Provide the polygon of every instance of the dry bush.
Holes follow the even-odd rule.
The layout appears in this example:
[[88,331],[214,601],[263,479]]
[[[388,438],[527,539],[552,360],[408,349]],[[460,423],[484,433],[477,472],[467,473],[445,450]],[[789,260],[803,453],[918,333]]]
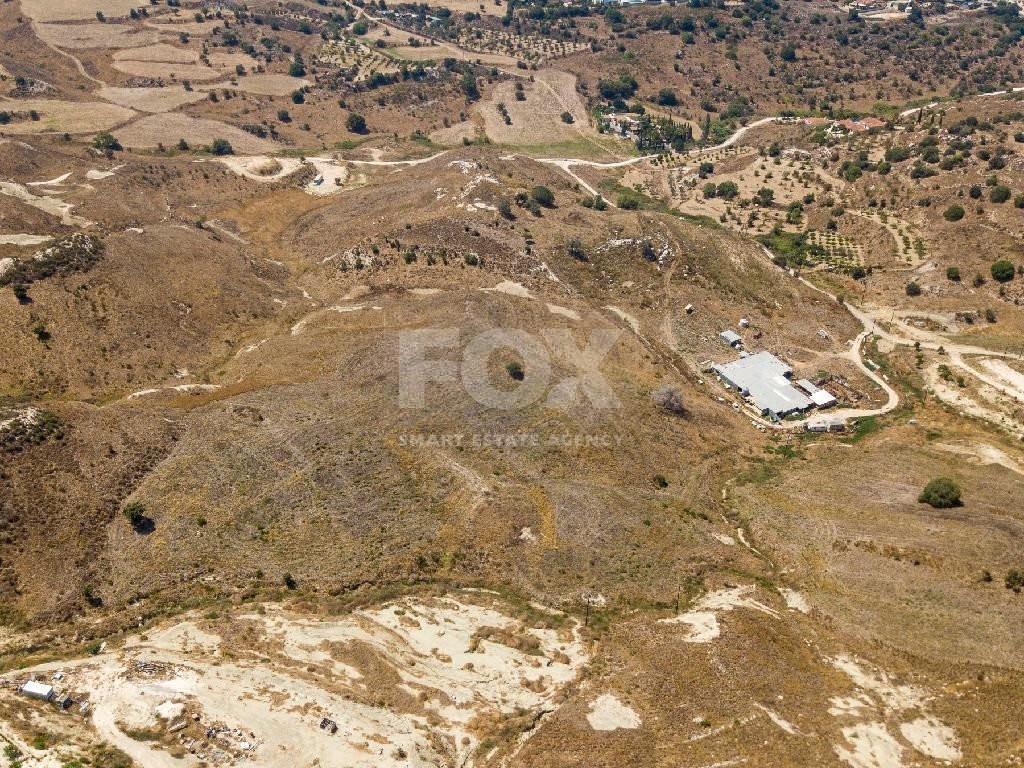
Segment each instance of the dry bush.
[[682,394],[678,388],[670,385],[665,385],[652,392],[652,401],[658,406],[668,412],[678,415],[683,415],[687,412]]

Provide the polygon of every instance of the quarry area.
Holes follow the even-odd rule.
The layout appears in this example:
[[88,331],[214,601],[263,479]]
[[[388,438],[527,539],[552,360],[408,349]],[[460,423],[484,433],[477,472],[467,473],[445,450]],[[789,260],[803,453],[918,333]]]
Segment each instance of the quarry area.
[[0,768],[703,768],[799,766],[910,768],[1024,766],[1024,651],[1024,8],[1013,2],[494,0],[369,1],[11,0],[0,5]]

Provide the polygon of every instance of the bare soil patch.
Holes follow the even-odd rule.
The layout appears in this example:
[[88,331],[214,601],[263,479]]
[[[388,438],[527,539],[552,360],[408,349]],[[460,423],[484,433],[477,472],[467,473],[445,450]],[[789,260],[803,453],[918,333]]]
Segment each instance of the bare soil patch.
[[478,136],[479,130],[477,125],[474,122],[466,120],[444,128],[437,129],[430,134],[430,140],[437,144],[448,146],[461,145],[464,139],[475,140]]

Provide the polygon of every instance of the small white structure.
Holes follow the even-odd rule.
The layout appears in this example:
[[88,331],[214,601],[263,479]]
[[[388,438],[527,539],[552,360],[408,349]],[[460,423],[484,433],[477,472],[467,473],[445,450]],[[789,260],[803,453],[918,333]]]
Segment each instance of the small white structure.
[[694,307],[692,304],[688,304],[684,307],[684,311],[688,314],[692,314],[694,311]]
[[819,408],[827,408],[836,404],[837,400],[832,394],[822,389],[818,389],[811,393],[810,394],[810,398],[813,404]]
[[742,338],[738,334],[731,330],[723,330],[719,335],[721,340],[729,346],[734,348],[739,346],[742,342]]
[[818,419],[810,420],[805,424],[806,431],[823,433],[826,432],[844,432],[846,428],[846,424],[845,419],[835,416]]
[[54,696],[54,690],[52,686],[33,680],[29,680],[21,688],[21,692],[28,696],[45,701],[50,701]]
[[740,319],[738,324],[740,328],[744,328],[745,329],[749,327],[750,323],[749,319],[744,317]]

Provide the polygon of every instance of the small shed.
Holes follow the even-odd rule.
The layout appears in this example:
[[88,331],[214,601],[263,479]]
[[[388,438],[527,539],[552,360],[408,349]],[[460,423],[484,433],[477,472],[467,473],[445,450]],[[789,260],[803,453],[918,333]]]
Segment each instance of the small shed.
[[719,333],[720,339],[730,347],[737,347],[742,343],[742,339],[738,334],[731,330],[725,330]]
[[810,394],[810,398],[814,405],[820,408],[826,408],[835,405],[837,401],[835,396],[823,389],[818,389],[811,393]]
[[54,690],[52,686],[33,680],[29,680],[22,686],[21,690],[25,695],[45,701],[50,701],[54,696]]
[[806,378],[801,378],[795,382],[797,386],[809,395],[811,395],[819,389],[819,388]]

